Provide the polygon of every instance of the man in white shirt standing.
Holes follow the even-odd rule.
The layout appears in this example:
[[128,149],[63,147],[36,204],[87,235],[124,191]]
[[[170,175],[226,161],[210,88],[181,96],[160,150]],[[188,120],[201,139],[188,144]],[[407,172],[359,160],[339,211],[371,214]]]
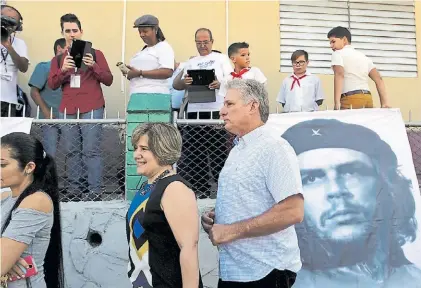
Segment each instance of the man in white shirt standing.
[[301,222],[304,216],[304,200],[298,159],[291,145],[280,137],[273,137],[266,125],[269,114],[269,105],[268,94],[263,84],[253,79],[234,79],[228,83],[224,106],[221,110],[221,116],[225,123],[225,129],[237,136],[237,143],[230,153],[220,174],[215,212],[211,211],[202,215],[202,224],[213,244],[218,246],[220,279],[217,288],[290,288],[295,280],[295,274],[301,267],[300,252],[294,225]]
[[[208,86],[211,89],[215,89],[216,101],[208,103],[188,103],[187,112],[187,119],[195,119],[199,117],[199,119],[219,119],[219,110],[223,105],[223,97],[220,97],[219,90],[222,80],[232,72],[233,72],[233,68],[227,55],[212,51],[212,48],[214,41],[211,30],[206,28],[199,28],[195,34],[195,42],[199,55],[190,59],[186,63],[183,76],[180,80],[175,80],[173,86],[177,90],[187,90],[192,83],[193,79],[187,75],[187,70],[194,70],[203,69],[210,70],[214,69],[215,71],[216,80]],[[211,114],[218,117],[210,117]]]
[[14,7],[7,5],[1,5],[2,27],[5,21],[11,24],[7,28],[7,35],[2,28],[1,43],[1,62],[0,66],[1,84],[1,117],[12,116],[12,117],[16,115],[16,104],[18,104],[17,93],[17,85],[18,71],[24,73],[28,70],[29,62],[27,47],[23,40],[15,37],[15,31],[22,31],[22,21],[23,19],[19,11]]
[[309,62],[309,56],[307,52],[303,50],[297,50],[292,54],[291,59],[294,73],[292,75],[284,79],[277,97],[277,102],[281,103],[283,107],[283,112],[308,112],[317,111],[319,106],[323,103],[324,95],[320,79],[316,76],[307,71],[307,69]]
[[[200,198],[205,198],[210,196],[211,192],[211,187],[217,186],[211,184],[216,183],[219,173],[222,168],[227,156],[227,151],[226,147],[227,139],[227,135],[225,131],[216,129],[212,126],[192,126],[182,128],[183,146],[182,157],[178,167],[181,174],[192,186],[193,190],[198,193]],[[183,77],[176,77],[173,84],[174,89],[179,90],[188,90],[193,80],[187,73],[188,70],[193,70],[204,69],[208,70],[215,69],[216,80],[208,86],[215,91],[216,101],[205,103],[188,103],[188,94],[185,98],[180,109],[182,114],[187,103],[187,119],[219,119],[219,111],[223,105],[224,98],[219,94],[219,90],[222,80],[233,71],[230,61],[227,55],[212,51],[214,41],[211,30],[204,28],[199,28],[195,34],[195,41],[197,50],[199,55],[188,60],[184,68]],[[210,180],[207,173],[211,172],[212,176]],[[211,161],[211,166],[208,170],[208,161]]]
[[331,65],[334,72],[334,110],[345,109],[350,109],[373,108],[373,102],[371,93],[369,87],[368,78],[371,78],[375,83],[379,95],[382,108],[390,108],[385,86],[381,76],[377,70],[371,59],[359,51],[355,50],[351,43],[351,33],[347,28],[338,26],[329,31],[327,37],[330,42],[330,46],[333,51]]

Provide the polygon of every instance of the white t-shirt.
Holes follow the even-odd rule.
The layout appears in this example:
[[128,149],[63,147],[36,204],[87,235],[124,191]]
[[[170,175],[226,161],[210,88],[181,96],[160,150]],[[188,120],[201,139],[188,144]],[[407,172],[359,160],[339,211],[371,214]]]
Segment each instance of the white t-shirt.
[[182,62],[182,64],[181,62],[175,71],[174,71],[173,75],[168,81],[169,90],[171,95],[172,108],[176,109],[180,108],[185,91],[183,90],[180,91],[173,88],[173,84],[174,80],[178,75],[182,71],[186,64],[186,62]]
[[[205,56],[197,56],[189,60],[186,64],[184,72],[183,77],[187,74],[187,70],[209,69],[207,70],[215,69],[215,74],[218,81],[222,82],[224,78],[228,76],[233,70],[230,60],[227,55],[219,53],[213,52]],[[219,90],[220,89],[216,89],[216,101],[208,103],[188,103],[188,112],[211,111],[219,111],[223,105],[223,97],[220,97]]]
[[[159,69],[161,68],[174,69],[174,51],[167,41],[162,41],[151,47],[148,47],[136,53],[130,61],[129,65],[136,69],[147,71]],[[153,79],[141,77],[137,77],[130,80],[130,94],[139,93],[156,93],[169,94],[168,83],[168,79]]]
[[356,90],[369,90],[369,73],[375,66],[372,61],[365,55],[361,52],[356,50],[350,45],[346,45],[343,49],[334,51],[332,54],[331,65],[333,66],[335,65],[344,67],[344,81],[342,93],[344,93]]
[[310,112],[319,110],[316,101],[325,99],[322,87],[321,80],[316,76],[306,71],[305,77],[299,80],[300,84],[298,86],[298,82],[294,82],[293,74],[283,80],[280,90],[277,97],[277,102],[285,104],[283,108],[283,112]]
[[[0,100],[6,102],[14,104],[18,104],[17,97],[17,87],[18,69],[15,65],[10,55],[7,50],[4,46],[0,44],[1,54],[0,72],[1,80],[1,91]],[[28,54],[28,50],[24,40],[14,37],[12,42],[12,46],[18,55],[25,58],[29,60]],[[7,54],[6,61],[2,58],[6,56]]]
[[[251,67],[247,72],[242,75],[242,79],[253,79],[263,84],[266,84],[267,80],[267,79],[260,69],[256,67]],[[226,86],[227,88],[228,81],[232,80],[234,78],[231,74],[227,76],[226,76],[221,83],[221,86],[219,91],[220,97],[222,97],[223,100],[225,96],[227,91]]]

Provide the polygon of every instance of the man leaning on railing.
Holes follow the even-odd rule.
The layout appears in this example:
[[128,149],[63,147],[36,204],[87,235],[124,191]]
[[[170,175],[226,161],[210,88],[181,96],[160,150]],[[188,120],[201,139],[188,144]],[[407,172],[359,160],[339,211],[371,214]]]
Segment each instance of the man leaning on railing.
[[[62,88],[63,94],[59,117],[69,119],[103,119],[105,103],[101,83],[109,87],[113,81],[113,77],[103,53],[96,49],[91,49],[82,59],[82,67],[77,70],[73,57],[69,55],[69,51],[65,51],[63,55],[54,57],[51,63],[51,68],[47,84],[53,89]],[[69,125],[63,126],[62,131],[65,142],[65,147],[67,154],[67,170],[69,181],[69,194],[74,200],[78,200],[85,188],[83,182],[86,173],[81,168],[82,163],[87,169],[88,194],[84,194],[88,200],[100,200],[100,196],[102,181],[102,164],[100,144],[101,140],[102,128],[100,124],[83,124],[81,125]],[[62,16],[60,21],[62,33],[69,47],[76,39],[80,40],[83,33],[80,21],[75,14],[67,14]]]

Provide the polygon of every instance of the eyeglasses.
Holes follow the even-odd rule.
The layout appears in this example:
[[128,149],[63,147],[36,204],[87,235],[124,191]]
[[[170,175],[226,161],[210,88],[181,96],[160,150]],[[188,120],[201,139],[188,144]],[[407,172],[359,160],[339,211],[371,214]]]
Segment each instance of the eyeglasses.
[[293,62],[292,63],[293,66],[302,66],[307,62],[302,60],[301,61]]
[[205,46],[210,44],[212,42],[208,41],[195,41],[196,45],[199,46]]

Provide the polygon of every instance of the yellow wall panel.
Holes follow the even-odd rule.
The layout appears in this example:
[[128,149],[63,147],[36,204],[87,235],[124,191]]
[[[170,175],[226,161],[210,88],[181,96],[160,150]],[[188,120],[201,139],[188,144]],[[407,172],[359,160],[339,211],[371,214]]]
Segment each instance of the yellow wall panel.
[[[271,112],[277,111],[275,99],[282,81],[288,74],[279,72],[280,66],[279,1],[228,1],[228,23],[226,23],[226,1],[127,1],[126,21],[123,25],[124,1],[67,2],[63,1],[56,2],[30,1],[7,1],[20,10],[24,18],[24,30],[20,35],[28,45],[31,64],[29,71],[19,76],[19,84],[28,92],[27,82],[37,62],[50,60],[53,55],[52,47],[54,40],[60,37],[59,19],[61,15],[71,12],[80,18],[84,32],[84,39],[93,42],[93,46],[103,51],[114,76],[114,82],[111,88],[104,87],[108,116],[116,116],[118,111],[124,116],[125,101],[129,97],[122,93],[123,86],[127,88],[127,82],[114,64],[122,59],[124,45],[124,58],[126,62],[144,45],[140,38],[136,29],[132,28],[135,19],[144,14],[153,14],[159,18],[161,27],[168,41],[173,48],[178,61],[184,61],[197,53],[194,41],[194,32],[201,27],[211,28],[215,40],[214,49],[227,53],[227,47],[231,42],[245,41],[251,44],[252,64],[260,68],[268,78]],[[409,111],[412,111],[412,121],[421,121],[421,75],[416,78],[384,78],[392,106],[401,108],[405,120],[409,120]],[[323,107],[333,108],[333,77],[329,75],[320,75],[326,97]],[[416,16],[418,67],[421,67],[421,2],[416,1]],[[371,83],[375,105],[380,106],[374,83]],[[123,26],[126,30],[125,44],[122,46]],[[226,40],[226,29],[228,33],[228,44]]]

